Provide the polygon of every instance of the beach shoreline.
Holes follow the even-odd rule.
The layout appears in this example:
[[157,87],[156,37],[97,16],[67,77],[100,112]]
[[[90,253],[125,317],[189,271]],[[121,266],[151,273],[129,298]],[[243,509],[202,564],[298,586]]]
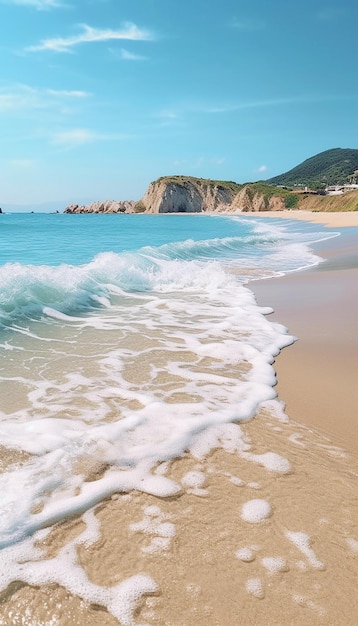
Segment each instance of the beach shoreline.
[[280,399],[285,402],[289,417],[307,426],[316,428],[353,454],[358,457],[358,427],[356,409],[358,405],[358,392],[355,379],[358,363],[358,336],[356,332],[355,312],[358,305],[358,295],[356,287],[358,279],[358,250],[356,235],[350,227],[358,226],[358,214],[336,213],[326,214],[296,211],[287,211],[270,216],[311,221],[337,229],[344,228],[343,235],[315,244],[313,249],[325,259],[323,263],[308,269],[276,278],[251,282],[248,286],[254,293],[259,305],[272,307],[273,311],[269,318],[286,326],[291,334],[297,337],[295,344],[282,351],[274,363],[278,381],[276,389]]

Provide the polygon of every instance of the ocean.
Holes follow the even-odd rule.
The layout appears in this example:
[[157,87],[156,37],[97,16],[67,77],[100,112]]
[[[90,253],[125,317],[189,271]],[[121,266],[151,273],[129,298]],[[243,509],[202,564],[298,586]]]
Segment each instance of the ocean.
[[[170,462],[190,452],[197,459],[219,446],[233,446],[231,425],[248,421],[265,405],[277,411],[273,358],[294,340],[283,325],[269,321],[271,309],[258,306],[247,282],[295,271],[323,262],[311,248],[314,243],[340,235],[335,231],[303,222],[250,216],[4,214],[0,216],[0,494],[0,590],[5,593],[15,581],[32,586],[58,584],[73,595],[103,607],[122,624],[132,624],[137,598],[156,589],[156,580],[140,571],[109,588],[90,581],[77,557],[78,545],[91,545],[100,537],[94,507],[118,493],[142,492],[160,498],[174,498],[184,488],[200,491],[203,482],[200,472],[190,471],[181,485],[168,474]],[[84,530],[80,539],[72,539],[55,556],[45,558],[41,545],[61,521],[82,515]],[[158,551],[170,543],[173,524],[165,522],[156,542]],[[264,461],[284,473],[286,460],[271,452]],[[265,500],[247,515],[265,516]]]

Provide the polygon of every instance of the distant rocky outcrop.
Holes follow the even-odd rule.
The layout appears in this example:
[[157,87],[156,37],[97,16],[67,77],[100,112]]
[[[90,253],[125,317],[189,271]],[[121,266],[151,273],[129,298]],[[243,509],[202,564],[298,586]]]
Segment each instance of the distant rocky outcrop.
[[206,212],[227,212],[280,210],[285,208],[284,199],[280,190],[277,191],[282,195],[265,194],[261,188],[256,188],[254,184],[240,185],[230,181],[217,181],[180,176],[160,178],[150,184],[142,200],[138,203],[140,210],[149,213],[183,213]]
[[107,200],[105,201],[99,201],[86,205],[81,206],[76,204],[70,204],[65,208],[64,213],[72,214],[85,213],[132,213],[134,209],[136,202],[134,201],[121,201]]

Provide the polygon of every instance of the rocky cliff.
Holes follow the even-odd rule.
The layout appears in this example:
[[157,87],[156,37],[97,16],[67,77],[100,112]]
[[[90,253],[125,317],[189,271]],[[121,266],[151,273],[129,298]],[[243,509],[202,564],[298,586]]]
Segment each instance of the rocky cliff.
[[133,201],[116,201],[109,200],[105,201],[99,201],[88,205],[84,205],[70,204],[65,208],[64,213],[74,214],[81,213],[129,213],[133,212],[136,203]]
[[151,183],[142,199],[138,204],[139,208],[147,213],[181,213],[204,212],[227,212],[280,210],[284,208],[284,198],[272,195],[269,197],[264,195],[260,190],[256,190],[254,185],[240,185],[234,182],[216,181],[177,176],[179,177],[163,177]]
[[128,201],[111,201],[97,202],[83,206],[72,204],[65,208],[65,213],[173,213],[224,212],[239,212],[281,210],[285,208],[285,200],[287,193],[280,190],[257,183],[242,185],[229,181],[220,181],[180,176],[162,177],[151,183],[142,199],[138,202]]
[[147,213],[189,213],[207,211],[219,211],[226,210],[232,204],[240,186],[235,183],[216,181],[178,176],[176,177],[163,177],[151,183],[139,204]]

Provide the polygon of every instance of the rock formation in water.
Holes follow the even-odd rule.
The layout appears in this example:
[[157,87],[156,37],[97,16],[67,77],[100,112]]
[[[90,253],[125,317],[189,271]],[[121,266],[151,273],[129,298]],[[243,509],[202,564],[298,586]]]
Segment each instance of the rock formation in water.
[[86,205],[81,206],[76,204],[70,204],[65,208],[64,213],[74,214],[81,213],[130,213],[134,211],[135,201],[119,201],[108,200],[104,201],[99,201]]

